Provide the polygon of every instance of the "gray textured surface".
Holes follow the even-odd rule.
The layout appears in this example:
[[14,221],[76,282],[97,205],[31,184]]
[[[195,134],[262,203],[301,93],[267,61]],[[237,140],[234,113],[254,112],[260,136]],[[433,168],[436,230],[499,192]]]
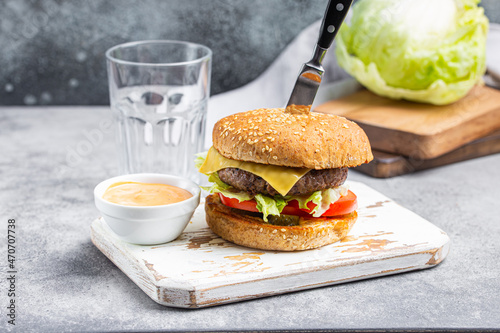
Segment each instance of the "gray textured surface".
[[[432,269],[305,291],[199,310],[184,310],[162,307],[151,300],[90,243],[89,226],[98,213],[93,204],[92,189],[98,182],[117,173],[112,132],[105,125],[111,113],[105,108],[65,108],[19,109],[0,107],[0,120],[3,125],[0,134],[0,217],[0,252],[6,254],[6,218],[16,218],[18,227],[18,317],[15,332],[103,331],[195,329],[214,330],[228,329],[367,328],[500,328],[500,264],[498,260],[500,232],[500,171],[500,154],[387,180],[374,179],[355,172],[350,172],[350,179],[364,182],[427,219],[448,233],[451,239],[451,252],[443,263]],[[0,279],[0,304],[2,308],[7,304],[6,279]],[[10,328],[2,315],[0,331]],[[0,260],[0,267],[5,271],[6,258]]]
[[170,39],[185,40],[204,44],[214,50],[212,94],[214,94],[234,88],[252,80],[266,68],[294,36],[311,23],[321,18],[327,2],[320,0],[298,0],[294,1],[278,0],[219,0],[215,1],[193,0],[140,0],[108,1],[104,0],[64,1],[49,0],[36,2],[25,0],[5,0],[0,13],[0,43],[3,47],[0,58],[0,105],[47,104],[108,105],[108,95],[104,52],[114,45],[129,41],[151,39]]
[[[38,1],[23,0],[2,0],[0,14],[0,98],[0,105],[105,105],[109,104],[106,80],[104,52],[108,47],[127,41],[150,39],[181,39],[205,44],[214,50],[212,94],[216,94],[238,87],[252,80],[265,69],[292,39],[305,27],[322,17],[328,1],[324,0],[137,0],[110,1],[106,0],[65,1],[51,0]],[[500,23],[500,0],[482,0],[487,14],[493,22]]]

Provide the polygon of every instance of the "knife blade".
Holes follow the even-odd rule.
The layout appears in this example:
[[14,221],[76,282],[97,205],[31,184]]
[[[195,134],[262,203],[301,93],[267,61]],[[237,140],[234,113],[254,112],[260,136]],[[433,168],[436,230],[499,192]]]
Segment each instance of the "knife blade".
[[286,112],[293,113],[309,112],[322,80],[324,72],[322,63],[327,51],[331,45],[353,1],[354,0],[330,0],[325,13],[320,30],[320,35],[314,50],[312,58],[306,63],[302,67],[286,107]]

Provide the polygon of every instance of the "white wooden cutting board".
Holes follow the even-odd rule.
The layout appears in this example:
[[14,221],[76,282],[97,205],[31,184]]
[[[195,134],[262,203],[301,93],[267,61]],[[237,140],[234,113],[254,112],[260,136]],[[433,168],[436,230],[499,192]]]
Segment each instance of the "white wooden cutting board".
[[205,223],[203,204],[198,208],[184,233],[176,240],[167,244],[152,246],[139,246],[126,243],[116,238],[101,218],[95,220],[91,227],[91,236],[93,243],[153,300],[163,305],[186,308],[199,308],[289,292],[432,267],[440,263],[449,252],[449,237],[437,227],[376,191],[361,183],[350,182],[350,187],[359,198],[358,220],[349,234],[344,240],[318,249],[296,252],[265,251],[239,246],[226,241],[212,233]]

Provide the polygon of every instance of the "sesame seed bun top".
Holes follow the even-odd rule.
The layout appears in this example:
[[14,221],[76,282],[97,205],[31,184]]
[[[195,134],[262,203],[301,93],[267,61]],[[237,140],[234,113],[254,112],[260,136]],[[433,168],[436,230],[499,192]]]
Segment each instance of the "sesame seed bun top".
[[367,163],[373,159],[370,145],[367,136],[357,124],[342,117],[314,112],[307,112],[296,114],[284,112],[284,109],[260,109],[239,113],[223,118],[215,124],[213,134],[213,146],[224,157],[236,160],[291,167],[302,167],[314,169],[327,169],[343,167],[352,167]]

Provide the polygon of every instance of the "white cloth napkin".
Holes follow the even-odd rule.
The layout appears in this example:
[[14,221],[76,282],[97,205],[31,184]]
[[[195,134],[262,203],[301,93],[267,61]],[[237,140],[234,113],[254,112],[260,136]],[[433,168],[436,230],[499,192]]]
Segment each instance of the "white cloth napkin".
[[[318,38],[321,21],[317,21],[299,34],[285,49],[266,71],[253,81],[244,86],[234,90],[211,97],[208,106],[207,122],[205,142],[206,150],[212,145],[212,132],[215,122],[219,119],[234,113],[262,108],[285,107],[302,65],[311,58],[314,46]],[[314,103],[317,105],[356,91],[360,88],[359,84],[338,66],[335,55],[335,42],[326,55],[323,63],[325,74]],[[500,79],[500,24],[490,24],[490,31],[488,36],[487,53],[487,60],[488,70],[493,73],[498,73]]]
[[498,85],[500,85],[500,24],[490,24],[490,28],[487,41],[487,63],[488,71],[492,77],[493,76],[495,80],[497,80]]

